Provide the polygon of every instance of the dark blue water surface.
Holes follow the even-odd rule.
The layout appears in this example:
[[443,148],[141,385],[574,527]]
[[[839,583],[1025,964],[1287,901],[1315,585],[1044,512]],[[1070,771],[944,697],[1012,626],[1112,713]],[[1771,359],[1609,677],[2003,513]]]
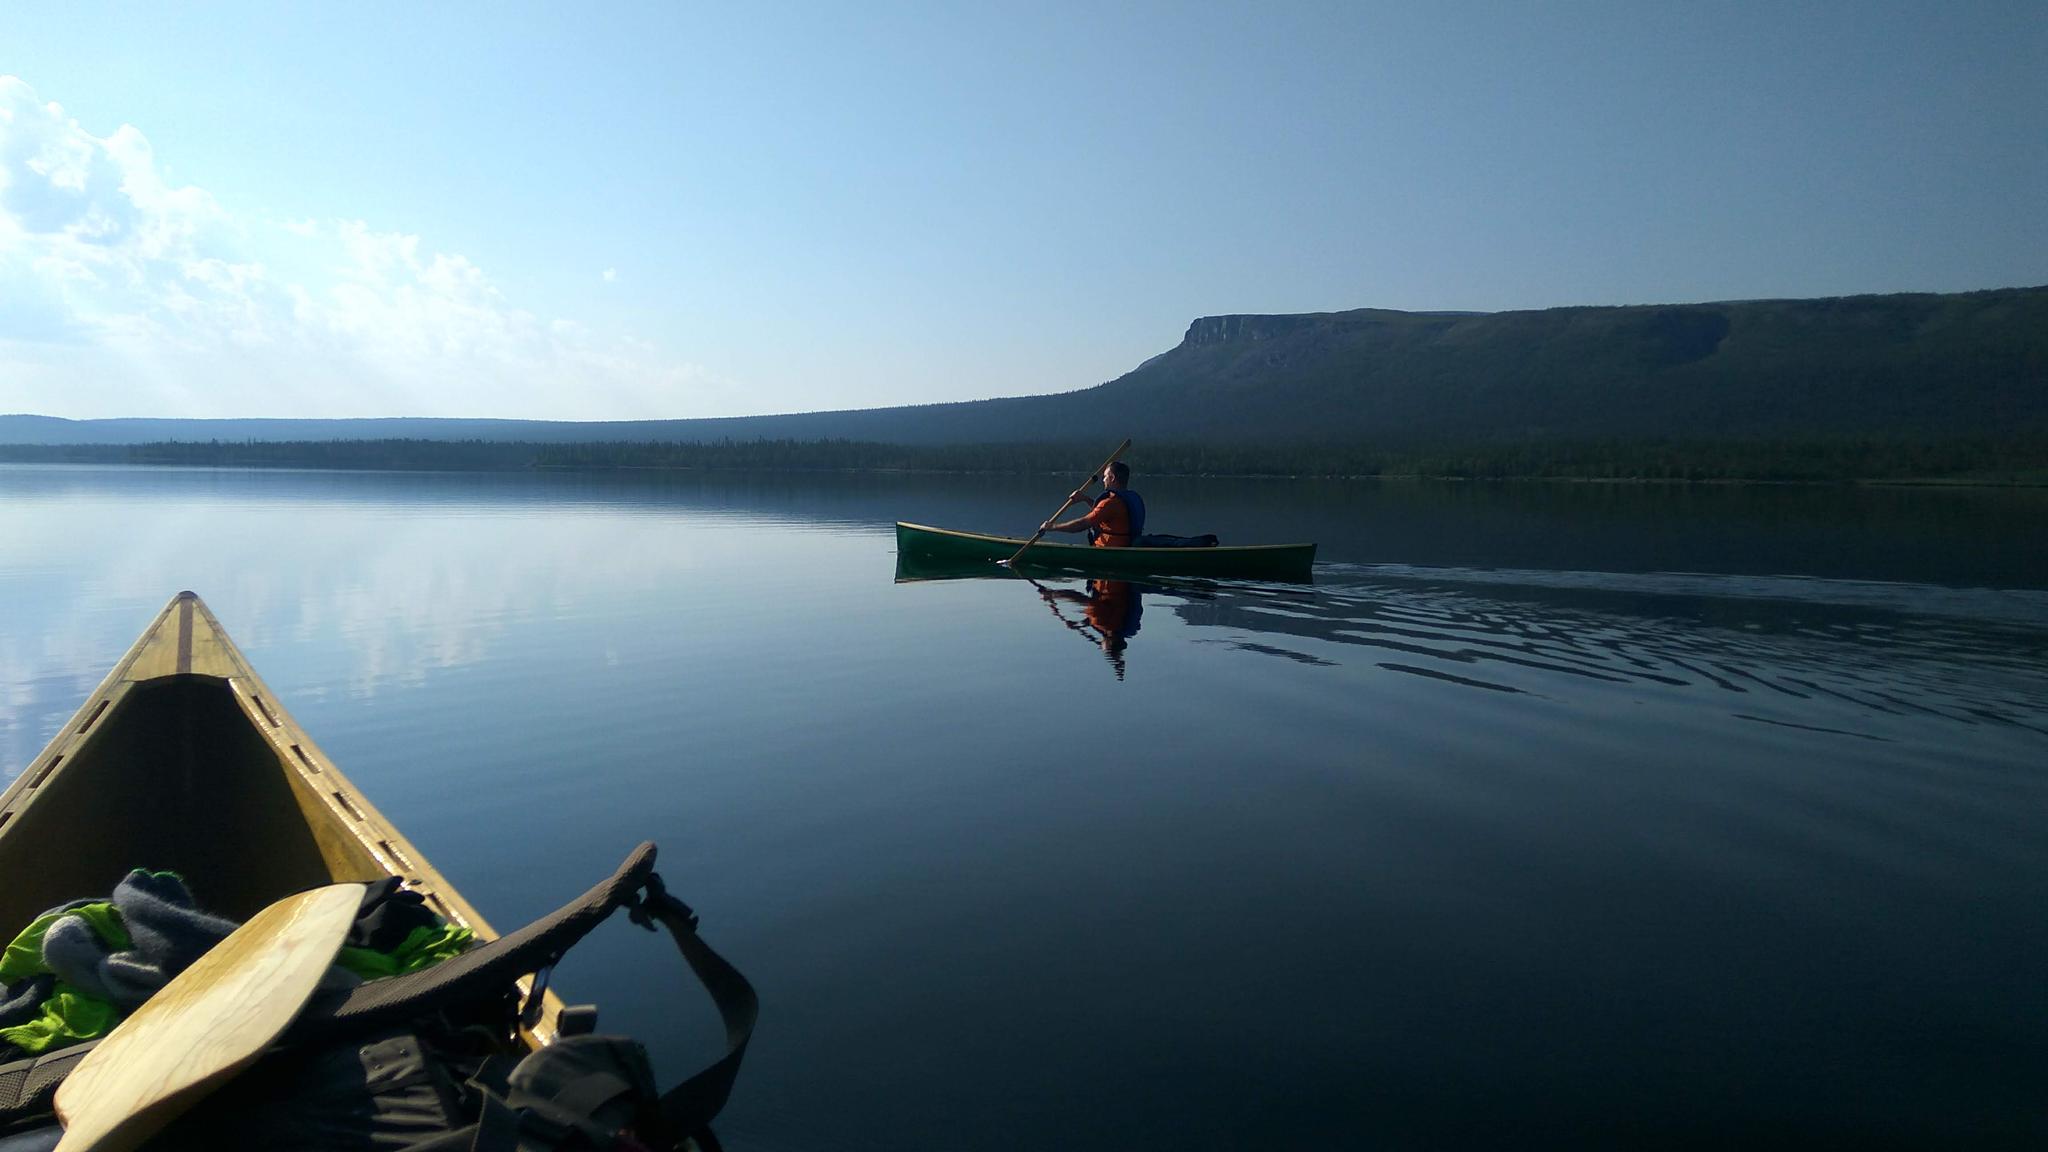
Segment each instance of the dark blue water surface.
[[[445,476],[0,467],[0,764],[18,773],[176,590],[198,590],[303,726],[490,918],[508,928],[583,890],[641,838],[660,842],[665,872],[764,996],[761,1030],[721,1130],[732,1149],[1189,1148],[1702,1143],[2039,1144],[2048,1127],[2048,492],[1176,481],[1144,484],[1156,530],[1323,544],[1313,586],[1189,582],[1109,590],[1069,578],[895,582],[893,520],[1022,532],[1053,509],[1065,478]],[[649,1041],[668,1079],[716,1053],[716,1023],[661,943],[623,924],[607,926],[564,964],[557,986]]]

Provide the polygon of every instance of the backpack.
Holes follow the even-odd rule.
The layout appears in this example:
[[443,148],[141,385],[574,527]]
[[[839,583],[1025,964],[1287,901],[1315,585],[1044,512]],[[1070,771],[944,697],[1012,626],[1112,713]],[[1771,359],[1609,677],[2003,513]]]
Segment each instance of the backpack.
[[[672,896],[652,869],[655,847],[642,843],[610,878],[548,916],[433,967],[315,998],[263,1060],[146,1143],[146,1152],[239,1147],[407,1152],[527,1152],[719,1148],[709,1126],[730,1093],[758,1014],[758,997],[744,977],[698,937],[696,914]],[[564,1012],[561,1036],[544,1048],[516,1055],[503,1051],[505,1038],[536,1019],[545,975],[570,947],[622,906],[642,928],[664,927],[719,1010],[728,1037],[723,1057],[664,1093],[657,1089],[644,1047],[626,1037],[589,1035],[590,1013]],[[51,1107],[57,1085],[93,1045],[85,1044],[0,1068],[0,1152],[29,1152],[54,1146],[57,1131]],[[513,978],[538,974],[524,1006],[511,994]]]

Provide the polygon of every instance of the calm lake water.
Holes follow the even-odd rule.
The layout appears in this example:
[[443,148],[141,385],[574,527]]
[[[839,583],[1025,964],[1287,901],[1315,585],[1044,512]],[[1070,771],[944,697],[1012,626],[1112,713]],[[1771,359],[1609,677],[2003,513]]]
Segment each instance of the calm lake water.
[[[2048,1123],[2048,491],[1144,482],[1156,530],[1323,544],[1313,586],[1188,583],[1121,590],[1007,578],[896,583],[893,520],[1021,532],[1052,510],[1062,478],[455,476],[0,467],[0,764],[18,773],[175,591],[196,589],[313,736],[497,925],[510,928],[583,890],[642,838],[660,842],[665,874],[764,997],[763,1023],[721,1130],[732,1149],[1188,1148],[1701,1143],[2040,1144]],[[556,984],[649,1041],[667,1079],[715,1053],[716,1022],[666,946],[620,921],[572,954]]]

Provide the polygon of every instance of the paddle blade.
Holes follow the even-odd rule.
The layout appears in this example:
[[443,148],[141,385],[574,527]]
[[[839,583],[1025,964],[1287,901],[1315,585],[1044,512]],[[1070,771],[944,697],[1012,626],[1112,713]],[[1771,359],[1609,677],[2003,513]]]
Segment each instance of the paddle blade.
[[360,907],[365,886],[349,882],[321,888],[284,899],[262,910],[146,1001],[81,1061],[59,1087],[54,1104],[66,1130],[56,1152],[125,1152],[141,1144],[159,1128],[258,1057],[296,1017],[331,964]]

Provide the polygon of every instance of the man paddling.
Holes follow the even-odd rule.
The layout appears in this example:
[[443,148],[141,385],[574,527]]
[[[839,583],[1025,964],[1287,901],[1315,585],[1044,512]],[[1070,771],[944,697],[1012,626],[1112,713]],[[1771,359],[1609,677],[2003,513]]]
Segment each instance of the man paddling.
[[1048,521],[1041,525],[1040,532],[1089,532],[1094,547],[1129,547],[1136,544],[1144,532],[1145,506],[1139,494],[1128,488],[1129,466],[1120,460],[1106,464],[1099,478],[1104,490],[1088,513],[1082,517],[1062,522]]

